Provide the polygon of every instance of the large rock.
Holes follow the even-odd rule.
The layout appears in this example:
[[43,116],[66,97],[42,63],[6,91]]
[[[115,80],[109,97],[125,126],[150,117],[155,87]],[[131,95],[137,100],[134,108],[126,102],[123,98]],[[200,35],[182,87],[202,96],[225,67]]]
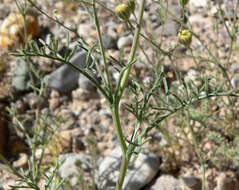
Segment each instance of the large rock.
[[[129,167],[125,179],[123,186],[123,190],[136,190],[140,189],[144,186],[151,181],[158,171],[160,164],[158,157],[155,154],[147,152],[141,152],[133,166]],[[114,190],[119,175],[121,160],[121,152],[120,147],[116,147],[107,157],[104,158],[102,162],[99,163],[99,168],[97,172],[96,178],[96,182],[100,190],[106,189],[109,190]]]
[[[66,93],[70,92],[75,89],[78,85],[79,82],[81,86],[82,86],[86,88],[90,86],[89,84],[89,80],[85,80],[84,77],[80,79],[79,79],[81,74],[76,70],[69,65],[65,64],[50,74],[46,76],[45,76],[44,80],[47,86],[47,87],[52,88],[60,92]],[[84,69],[86,65],[87,53],[88,52],[83,51],[76,53],[70,60],[71,63],[81,69]],[[90,58],[89,63],[90,65],[92,62],[92,58]],[[93,73],[89,73],[93,76],[94,77]]]

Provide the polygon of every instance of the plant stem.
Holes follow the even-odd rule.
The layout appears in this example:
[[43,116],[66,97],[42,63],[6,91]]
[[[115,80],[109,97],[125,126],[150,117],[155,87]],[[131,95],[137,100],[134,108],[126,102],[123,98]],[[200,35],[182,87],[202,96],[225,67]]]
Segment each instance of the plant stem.
[[[132,62],[133,62],[135,55],[138,44],[140,33],[142,21],[144,9],[145,0],[142,0],[141,2],[139,15],[138,19],[139,19],[137,27],[137,30],[135,32],[133,43],[130,53],[129,57],[128,64]],[[118,92],[116,92],[116,103],[118,104],[125,88],[126,84],[128,80],[132,65],[130,65],[125,71],[123,75],[122,80],[118,81],[120,82],[120,87]]]
[[205,165],[204,161],[200,161],[202,172],[202,190],[205,190]]
[[111,111],[114,124],[114,126],[116,130],[117,136],[121,147],[122,155],[122,160],[121,164],[120,175],[118,181],[117,180],[116,190],[121,190],[123,183],[127,168],[128,168],[126,153],[127,153],[127,146],[125,142],[124,137],[120,123],[118,109],[118,105],[114,105],[112,106],[111,107]]
[[144,6],[145,0],[142,0],[140,6],[139,21],[137,26],[137,30],[135,32],[133,43],[130,54],[128,62],[129,67],[125,70],[123,74],[122,79],[118,81],[119,88],[118,89],[115,94],[114,101],[113,99],[113,104],[110,105],[112,116],[117,135],[120,145],[122,153],[122,159],[121,164],[120,173],[116,186],[115,190],[121,190],[122,188],[127,169],[128,169],[129,158],[127,156],[127,147],[125,139],[122,130],[119,117],[119,103],[124,90],[127,82],[128,80],[132,65],[131,63],[133,62],[138,44],[140,33],[144,8]]
[[[109,92],[112,92],[112,88],[111,83],[109,78],[108,65],[106,61],[106,55],[105,57],[104,47],[103,45],[101,33],[98,19],[96,11],[95,2],[95,0],[93,0],[92,3],[93,7],[93,11],[95,24],[97,31],[99,44],[100,48],[100,52],[103,60],[105,73],[106,83],[107,83],[106,85],[108,89]],[[111,95],[112,97],[112,94]]]

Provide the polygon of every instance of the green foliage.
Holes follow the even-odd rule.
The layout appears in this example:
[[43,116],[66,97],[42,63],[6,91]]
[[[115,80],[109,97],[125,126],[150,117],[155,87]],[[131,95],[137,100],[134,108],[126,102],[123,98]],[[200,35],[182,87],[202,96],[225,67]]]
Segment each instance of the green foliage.
[[[140,9],[133,25],[127,16],[126,23],[131,29],[134,39],[128,60],[123,62],[107,56],[103,46],[99,22],[96,9],[96,1],[89,2],[79,1],[86,7],[89,14],[94,20],[98,36],[99,44],[91,46],[78,36],[76,31],[67,27],[44,12],[32,1],[27,1],[40,12],[69,31],[74,32],[79,39],[76,48],[62,56],[58,53],[58,40],[51,38],[49,43],[39,39],[40,45],[33,41],[27,43],[25,48],[13,53],[12,55],[28,57],[34,56],[48,58],[71,66],[89,79],[106,99],[111,111],[116,133],[118,137],[122,152],[122,165],[116,190],[121,190],[128,165],[134,163],[144,144],[150,143],[152,130],[162,134],[163,138],[167,141],[167,145],[163,146],[157,144],[153,150],[160,153],[170,164],[165,170],[178,170],[185,160],[182,155],[187,152],[189,157],[201,164],[202,172],[202,189],[205,189],[205,178],[206,162],[210,161],[218,168],[223,169],[228,167],[232,163],[235,168],[239,164],[238,145],[239,136],[237,111],[238,107],[237,98],[239,94],[238,89],[233,89],[228,69],[211,50],[208,43],[204,42],[199,34],[193,32],[190,25],[184,23],[185,17],[188,17],[185,6],[189,1],[179,0],[183,13],[183,20],[176,20],[182,30],[187,28],[188,39],[178,39],[181,44],[187,45],[187,51],[180,57],[176,55],[176,51],[181,45],[178,43],[165,50],[161,43],[157,43],[154,39],[141,32],[141,27],[143,22],[144,0],[140,0]],[[10,111],[11,115],[17,122],[17,126],[27,138],[33,157],[29,162],[29,171],[17,171],[6,162],[12,172],[17,175],[26,184],[16,188],[28,187],[39,190],[38,183],[43,178],[46,183],[45,188],[50,189],[51,184],[56,184],[53,189],[59,189],[63,182],[58,180],[56,174],[59,167],[58,162],[50,176],[41,175],[43,170],[41,167],[44,150],[39,161],[35,157],[35,152],[37,147],[45,148],[55,131],[45,127],[45,117],[38,112],[34,129],[30,135],[26,130],[23,121],[18,120],[17,113]],[[136,56],[136,51],[143,51],[140,45],[141,37],[149,44],[155,56],[152,60],[144,53],[146,58],[144,70],[152,77],[152,81],[148,83],[132,72],[135,62],[142,59]],[[135,126],[128,140],[123,132],[121,122],[125,119],[120,116],[119,105],[125,94],[132,100],[124,105],[125,110],[135,117]],[[176,61],[183,58],[190,58],[198,69],[204,68],[196,79],[188,78],[176,68]],[[90,66],[82,70],[69,62],[70,58],[75,54],[78,47],[88,51],[88,57],[93,57],[95,67]],[[236,20],[226,24],[221,8],[219,7],[220,16],[231,40],[230,52],[227,61],[230,62],[238,24]],[[96,143],[92,137],[87,140],[93,159],[93,170],[95,170],[98,153]],[[110,79],[109,60],[118,65],[119,78],[114,85]],[[153,2],[160,5],[161,9],[157,10],[164,25],[169,15],[161,11],[163,2],[158,0]],[[204,48],[202,53],[198,54],[197,49],[188,46],[195,40]],[[88,70],[99,73],[102,80],[102,84],[88,74]],[[79,180],[84,190],[85,184],[83,172],[80,168],[81,163],[78,163],[80,171]],[[174,133],[166,123],[174,118]],[[44,83],[41,89],[35,89],[35,93],[41,98],[44,87]],[[170,64],[170,71],[174,79],[170,79],[168,69],[165,65],[166,59]],[[45,139],[39,134],[43,131],[52,134]],[[103,63],[103,70],[97,61],[97,56],[101,56]],[[217,52],[219,48],[217,41],[210,43]],[[94,175],[93,171],[92,183],[90,189],[95,189]],[[208,142],[212,147],[209,153],[205,149]],[[211,72],[216,69],[216,76],[205,71]],[[219,28],[219,22],[216,27]],[[65,183],[70,187],[69,183]]]

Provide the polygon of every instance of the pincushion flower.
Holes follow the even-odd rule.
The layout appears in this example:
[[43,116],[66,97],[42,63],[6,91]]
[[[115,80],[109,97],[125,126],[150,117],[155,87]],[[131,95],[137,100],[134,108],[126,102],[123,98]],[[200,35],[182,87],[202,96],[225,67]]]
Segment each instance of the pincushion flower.
[[118,5],[115,9],[115,11],[120,18],[126,21],[128,21],[131,13],[131,10],[129,6],[125,4],[122,4]]
[[178,34],[178,39],[179,43],[180,43],[186,46],[187,47],[189,47],[192,41],[192,35],[190,31],[188,30],[180,30]]

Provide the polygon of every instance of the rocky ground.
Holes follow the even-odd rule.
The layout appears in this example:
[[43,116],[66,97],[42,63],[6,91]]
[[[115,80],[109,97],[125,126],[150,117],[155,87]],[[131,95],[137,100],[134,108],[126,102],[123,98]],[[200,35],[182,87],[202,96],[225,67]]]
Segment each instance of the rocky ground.
[[[92,183],[92,171],[95,170],[95,184],[100,189],[113,189],[119,170],[120,151],[107,102],[87,79],[67,66],[44,58],[35,57],[30,60],[30,66],[42,72],[36,73],[29,73],[29,64],[22,59],[8,54],[22,46],[22,38],[18,36],[14,39],[10,36],[5,36],[1,32],[0,45],[0,101],[1,110],[0,131],[0,153],[5,155],[12,166],[18,170],[23,167],[27,171],[27,162],[31,157],[24,133],[16,127],[19,120],[24,124],[25,132],[30,134],[36,122],[36,110],[40,110],[38,114],[42,115],[41,127],[51,136],[43,159],[44,167],[51,167],[57,159],[65,161],[59,169],[59,177],[68,179],[73,189],[83,189],[78,176],[84,176],[85,185]],[[189,156],[188,149],[183,150],[181,159],[185,161],[179,168],[175,166],[175,160],[166,158],[162,153],[162,149],[158,148],[168,143],[156,129],[150,133],[153,139],[151,143],[146,144],[133,167],[130,168],[125,181],[124,189],[131,190],[148,190],[201,189],[201,171],[199,162]],[[191,1],[188,7],[189,20],[192,29],[217,57],[229,72],[230,78],[234,88],[238,87],[239,75],[238,54],[236,50],[239,44],[237,40],[230,60],[227,59],[230,46],[230,38],[223,24],[218,22],[219,16],[217,10],[218,6],[215,1],[203,0]],[[106,54],[118,60],[123,57],[123,61],[128,56],[133,39],[128,27],[111,12],[118,3],[113,0],[107,1],[98,1],[97,7],[101,29],[103,34],[103,43],[106,49]],[[97,34],[94,24],[93,19],[89,17],[87,10],[81,3],[52,0],[42,0],[42,4],[37,2],[38,6],[50,16],[59,19],[66,27],[76,27],[79,36],[91,45],[97,42]],[[177,43],[177,33],[180,26],[173,20],[183,17],[176,0],[168,1],[168,9],[170,13],[165,21],[156,14],[161,7],[151,0],[147,1],[144,15],[143,32],[155,38],[156,42],[162,43],[162,48],[166,50]],[[59,40],[59,52],[62,56],[67,50],[67,30],[33,9],[32,17],[27,19],[35,29],[29,31],[36,40],[40,38],[49,43],[52,37]],[[239,190],[238,169],[219,170],[218,168],[208,166],[206,170],[206,186],[208,190],[214,189],[221,190]],[[133,70],[146,83],[153,79],[143,63],[148,61],[155,62],[155,54],[150,45],[141,40],[141,46],[145,53],[140,48],[137,54],[138,59]],[[175,60],[176,67],[188,77],[195,78],[200,75],[199,68],[203,67],[201,62],[196,67],[194,60],[187,57]],[[6,19],[17,15],[16,4],[10,0],[0,0],[0,24],[2,28]],[[129,134],[132,132],[135,121],[134,117],[126,112],[123,105],[131,98],[126,95],[122,100],[121,116],[126,138],[130,138]],[[18,184],[15,176],[0,169],[0,185],[5,189],[12,189],[8,186]],[[88,54],[79,48],[72,58],[71,63],[83,68]],[[227,18],[233,17],[233,12],[236,8],[236,1],[221,1],[221,5],[226,14]],[[47,86],[40,97],[32,90],[31,76],[34,78],[35,84],[38,88],[43,80]],[[195,54],[203,56],[205,48],[199,41],[193,38],[192,44]],[[73,32],[69,32],[69,49],[72,50],[77,44],[78,38]],[[115,82],[119,76],[114,64],[110,63],[111,80]],[[175,118],[171,118],[166,122],[175,133]],[[181,47],[176,50],[177,57],[188,53],[185,48]],[[173,84],[175,78],[172,72],[169,68],[168,77]],[[36,151],[36,156],[39,160],[42,150],[40,146]],[[212,77],[217,74],[212,68],[209,73]],[[6,107],[16,111],[8,112],[4,111]],[[163,64],[170,65],[169,60],[165,59]],[[98,76],[92,73],[90,74],[98,80]],[[217,42],[218,48],[215,47],[213,42]],[[40,75],[42,80],[37,80]],[[239,16],[239,8],[236,15]],[[40,133],[44,139],[44,133]],[[210,151],[210,143],[207,147]],[[18,25],[14,27],[19,29]]]

